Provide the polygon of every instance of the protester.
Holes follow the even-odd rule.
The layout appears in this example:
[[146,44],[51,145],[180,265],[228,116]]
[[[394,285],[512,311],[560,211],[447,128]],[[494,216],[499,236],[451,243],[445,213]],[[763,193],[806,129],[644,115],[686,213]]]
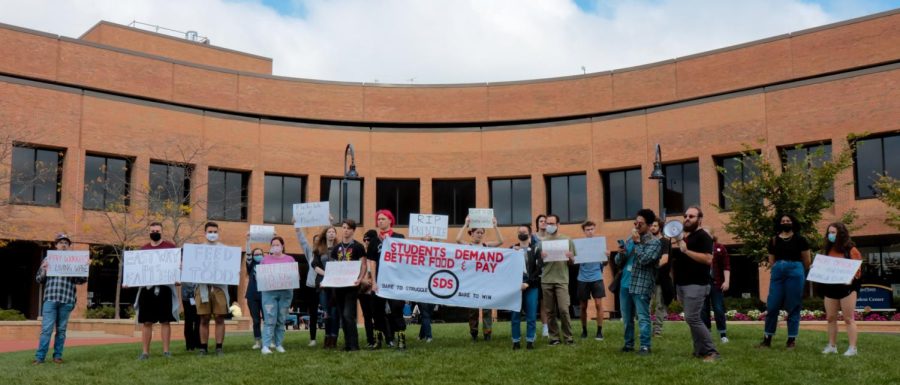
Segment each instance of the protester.
[[[569,272],[568,265],[573,263],[575,254],[574,245],[568,237],[558,233],[559,216],[551,214],[546,217],[546,235],[537,247],[537,255],[541,255],[542,269],[541,287],[543,292],[544,309],[548,316],[549,344],[553,346],[561,344],[559,325],[556,319],[558,315],[561,320],[562,328],[562,334],[567,344],[574,344],[569,313],[570,298],[568,289],[569,281]],[[545,241],[568,240],[569,247],[565,254],[567,261],[545,261],[549,254],[542,249]]]
[[325,337],[323,345],[323,349],[331,349],[336,348],[339,326],[339,319],[333,289],[319,286],[323,280],[327,263],[332,260],[332,252],[336,243],[337,231],[334,226],[328,226],[320,232],[314,242],[312,267],[316,273],[315,284],[319,294],[319,302],[324,310],[325,322]]
[[701,315],[703,304],[710,293],[710,268],[713,258],[711,253],[713,249],[713,242],[708,232],[702,229],[703,214],[699,207],[692,206],[685,211],[684,216],[683,234],[679,237],[672,239],[672,247],[670,256],[672,260],[677,294],[684,307],[685,320],[690,328],[693,345],[693,356],[702,358],[707,362],[712,362],[718,359],[719,355],[712,340],[709,329],[703,322]]
[[724,292],[728,291],[730,284],[730,257],[724,245],[717,242],[717,236],[712,234],[713,248],[712,270],[711,268],[713,281],[708,298],[704,301],[701,316],[706,327],[711,330],[710,308],[712,308],[717,329],[721,343],[728,343],[726,318],[724,302]]
[[[375,323],[374,327],[387,335],[389,346],[393,346],[395,340],[397,348],[406,350],[406,322],[403,317],[403,309],[406,301],[387,299],[374,299],[373,306]],[[405,238],[403,234],[396,233],[393,229],[396,220],[390,210],[382,209],[375,213],[377,232],[377,236],[372,242],[368,257],[374,262],[371,267],[372,275],[371,290],[377,295],[378,290],[377,283],[377,274],[383,243],[386,238]],[[385,318],[381,316],[380,310],[384,308],[385,302],[390,313],[386,314],[386,325],[378,325]],[[380,339],[376,344],[380,347]]]
[[[69,317],[76,303],[77,286],[86,283],[88,279],[81,277],[48,277],[49,262],[44,258],[36,275],[37,283],[43,284],[43,300],[41,310],[42,317],[41,330],[38,347],[33,364],[40,364],[44,363],[52,335],[55,331],[53,362],[59,364],[63,363],[63,354]],[[58,234],[55,239],[56,249],[62,251],[69,250],[72,241],[64,234]]]
[[357,226],[355,221],[351,219],[345,219],[342,223],[342,231],[341,240],[332,250],[331,257],[332,261],[361,261],[359,274],[352,287],[337,288],[334,290],[336,306],[339,314],[344,335],[346,351],[359,351],[359,346],[357,326],[357,305],[359,286],[366,277],[367,265],[366,250],[360,243],[353,239]]
[[308,325],[310,340],[308,346],[313,347],[317,345],[316,339],[317,335],[318,309],[319,302],[316,290],[316,273],[313,267],[314,252],[312,247],[307,240],[303,228],[295,227],[296,234],[305,259],[303,262],[308,268],[306,276],[301,279],[304,283],[300,288],[300,292],[303,299],[309,319]]
[[[215,321],[215,350],[218,357],[224,355],[223,346],[225,331],[225,317],[229,314],[228,309],[230,301],[227,285],[218,285],[198,283],[195,290],[196,311],[200,318],[200,343],[198,355],[203,356],[208,354],[209,324],[212,317]],[[225,246],[219,241],[219,228],[216,222],[206,222],[205,229],[207,242],[205,244],[209,246]]]
[[[171,356],[170,350],[171,332],[170,323],[178,320],[179,306],[176,291],[176,284],[139,287],[134,306],[138,323],[142,325],[142,353],[138,360],[149,360],[149,351],[152,338],[154,323],[160,323],[163,349],[163,354],[166,358]],[[141,247],[141,250],[162,249],[168,249],[177,247],[174,243],[162,240],[162,223],[154,222],[149,225],[149,234],[151,241]]]
[[[376,349],[376,344],[379,349],[383,342],[386,331],[383,327],[386,322],[384,311],[383,299],[377,300],[374,291],[374,287],[370,287],[359,295],[359,303],[362,311],[367,344],[366,348],[370,350]],[[379,253],[378,248],[380,242],[373,242],[378,236],[378,232],[373,229],[368,229],[363,236],[363,243],[366,247],[367,263],[368,264],[366,278],[370,282],[374,282],[377,260],[381,257],[373,254]],[[375,301],[382,302],[381,311],[379,314],[380,324],[376,317],[374,305]],[[375,325],[380,325],[378,332],[378,336],[376,336]],[[380,338],[381,342],[377,342]]]
[[781,214],[775,217],[776,233],[768,242],[768,261],[771,271],[770,282],[765,321],[764,339],[757,347],[766,348],[771,346],[772,337],[776,331],[780,309],[787,310],[788,336],[785,348],[792,349],[796,346],[796,339],[799,333],[800,311],[802,306],[803,290],[805,283],[805,272],[810,266],[810,249],[808,241],[800,234],[801,225],[793,215]]
[[200,320],[197,313],[195,300],[196,284],[192,283],[182,283],[181,288],[181,300],[184,317],[184,328],[183,332],[187,351],[193,351],[200,347]]
[[[260,354],[266,355],[271,354],[270,346],[274,345],[275,352],[285,353],[283,345],[285,333],[285,323],[293,297],[293,289],[283,289],[279,290],[262,291],[262,305],[264,313],[264,319],[263,342]],[[263,259],[261,264],[296,264],[296,260],[291,256],[284,253],[284,239],[276,235],[271,241],[269,253]]]
[[[456,242],[459,244],[483,247],[500,247],[503,243],[503,237],[498,227],[496,218],[492,218],[493,226],[495,232],[496,240],[488,242],[484,241],[485,229],[481,228],[470,228],[470,219],[467,215],[463,226],[460,229],[456,237]],[[478,341],[479,312],[482,318],[483,336],[485,341],[491,341],[493,319],[492,314],[492,309],[474,309],[469,309],[469,318],[470,334],[473,342]],[[463,240],[463,233],[468,233],[470,239],[468,242]]]
[[258,286],[256,276],[256,268],[262,261],[264,257],[264,253],[262,249],[258,248],[251,249],[250,237],[248,232],[247,239],[245,265],[246,265],[248,277],[248,283],[245,296],[250,314],[254,339],[255,341],[251,349],[260,349],[262,346],[262,340],[261,323],[263,318],[262,303],[262,295],[258,290]]
[[[537,245],[546,234],[546,215],[540,213],[535,219],[535,230],[532,234],[532,243]],[[547,320],[548,318],[543,306],[543,290],[538,290],[538,309],[542,325],[542,337],[549,337],[549,332]]]
[[[577,278],[577,296],[579,300],[581,312],[580,317],[582,329],[581,339],[587,339],[588,307],[589,301],[593,298],[594,305],[596,312],[596,320],[597,326],[595,339],[601,341],[604,339],[602,330],[604,315],[602,299],[606,296],[603,280],[603,263],[600,262],[580,263]],[[592,238],[597,225],[591,221],[586,221],[580,225],[586,238]],[[602,250],[608,257],[609,253],[605,250]]]
[[637,354],[648,356],[651,352],[651,325],[649,312],[650,296],[655,287],[655,282],[661,250],[660,241],[650,233],[649,229],[656,216],[652,210],[644,208],[638,211],[630,237],[625,241],[620,243],[620,248],[615,258],[615,262],[622,270],[619,293],[620,305],[623,321],[625,323],[623,352],[629,352],[634,351],[634,319],[636,314],[640,331],[640,347]]
[[[525,269],[523,273],[522,294],[522,307],[525,313],[526,325],[526,349],[533,350],[536,336],[536,318],[538,303],[538,296],[541,286],[541,262],[537,255],[536,244],[531,236],[532,232],[530,225],[526,224],[517,227],[517,236],[518,242],[512,246],[513,250],[523,250]],[[521,311],[512,311],[511,328],[513,350],[521,349]]]
[[652,302],[655,298],[654,316],[652,319],[654,336],[662,336],[663,327],[668,315],[668,308],[675,296],[675,291],[671,276],[671,272],[669,260],[670,248],[670,242],[663,238],[662,228],[665,226],[661,218],[657,217],[653,222],[650,228],[650,232],[661,242],[661,256],[657,273],[655,289],[651,297]]
[[[838,332],[837,317],[840,310],[846,325],[849,345],[843,356],[857,356],[857,326],[854,318],[856,301],[860,285],[860,272],[858,269],[850,284],[820,284],[825,299],[824,301],[827,320],[828,344],[822,352],[826,354],[837,353],[836,341]],[[828,256],[858,260],[862,260],[862,256],[851,239],[846,225],[840,222],[834,222],[826,229],[824,249]]]

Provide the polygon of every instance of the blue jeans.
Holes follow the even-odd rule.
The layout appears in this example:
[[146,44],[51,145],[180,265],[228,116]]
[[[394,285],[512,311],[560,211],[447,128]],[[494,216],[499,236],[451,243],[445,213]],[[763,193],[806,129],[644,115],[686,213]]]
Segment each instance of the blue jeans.
[[623,322],[625,323],[624,336],[624,347],[634,347],[634,324],[635,312],[637,316],[640,334],[640,346],[650,348],[651,346],[651,323],[649,311],[650,300],[650,296],[646,294],[631,294],[627,287],[622,287],[619,294],[620,306]]
[[262,291],[262,304],[264,316],[264,326],[262,338],[264,348],[273,344],[276,346],[282,346],[285,333],[285,322],[293,296],[293,290],[284,290]]
[[51,337],[55,327],[56,333],[53,358],[62,358],[65,342],[67,325],[70,314],[74,308],[75,303],[64,303],[53,301],[44,301],[42,311],[42,325],[38,349],[35,355],[36,361],[44,361],[48,352]]
[[431,323],[432,313],[434,305],[426,303],[418,303],[420,314],[420,319],[421,325],[419,335],[419,339],[427,339],[432,338],[432,327]]
[[[525,313],[526,325],[526,342],[534,342],[536,334],[536,316],[537,312],[539,287],[528,287],[523,293],[523,305]],[[512,314],[511,322],[512,342],[520,342],[521,338],[521,312],[515,311]]]
[[251,294],[246,297],[252,323],[252,327],[254,338],[261,339],[261,324],[263,316],[262,311],[262,306],[260,297]]
[[765,320],[765,336],[771,336],[775,334],[780,310],[784,309],[788,313],[787,317],[788,337],[797,337],[799,332],[800,313],[802,305],[803,293],[805,282],[805,271],[801,261],[776,261],[772,267],[767,305],[767,314]]
[[327,288],[322,288],[319,294],[320,296],[320,303],[325,313],[325,332],[326,336],[331,336],[335,337],[338,335],[339,323],[337,309],[334,303],[332,290]]
[[715,285],[711,285],[710,293],[707,299],[704,301],[702,310],[700,315],[706,327],[711,330],[710,307],[710,303],[712,308],[717,329],[721,337],[726,336],[726,319],[724,301],[724,294],[721,290],[721,288]]

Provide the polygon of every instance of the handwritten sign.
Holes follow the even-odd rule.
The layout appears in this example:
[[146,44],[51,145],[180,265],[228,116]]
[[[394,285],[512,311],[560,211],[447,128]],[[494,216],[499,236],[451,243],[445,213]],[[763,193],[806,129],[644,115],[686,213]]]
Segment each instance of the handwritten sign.
[[340,262],[336,261],[331,261],[326,264],[325,274],[320,286],[325,287],[347,287],[354,286],[354,283],[359,276],[360,271],[361,261],[344,261]]
[[176,248],[166,249],[138,250],[124,252],[123,278],[123,285],[130,287],[148,286],[155,285],[168,285],[173,284],[178,281],[180,276],[181,254],[181,249]]
[[274,235],[275,230],[274,226],[260,225],[250,225],[250,236],[251,242],[260,243],[270,243]]
[[47,277],[88,277],[89,273],[89,265],[90,259],[88,251],[72,251],[48,250],[46,260],[48,262]]
[[469,208],[469,214],[468,214],[470,221],[469,228],[481,228],[485,229],[494,227],[493,223],[494,213],[493,209]]
[[568,257],[564,254],[569,251],[569,240],[563,239],[559,240],[541,241],[541,250],[549,255],[543,260],[546,262],[563,261],[567,261]]
[[838,258],[817,254],[807,277],[809,281],[827,284],[849,284],[861,266],[862,260],[857,260],[837,257]]
[[274,263],[270,264],[261,264],[256,266],[256,272],[257,286],[259,291],[267,291],[299,288],[299,267],[297,263]]
[[184,253],[181,282],[201,283],[227,285],[239,285],[241,264],[241,248],[215,245],[189,244],[184,244],[183,249]]
[[324,226],[330,225],[330,207],[329,202],[325,201],[326,202],[315,202],[295,204],[293,206],[293,212],[296,228],[302,228]]
[[409,237],[414,238],[420,238],[429,237],[437,239],[447,239],[448,233],[448,226],[449,218],[447,215],[427,214],[410,214],[409,229]]
[[584,238],[572,240],[576,251],[575,264],[590,263],[601,263],[607,261],[606,250],[606,237],[593,237],[591,238]]

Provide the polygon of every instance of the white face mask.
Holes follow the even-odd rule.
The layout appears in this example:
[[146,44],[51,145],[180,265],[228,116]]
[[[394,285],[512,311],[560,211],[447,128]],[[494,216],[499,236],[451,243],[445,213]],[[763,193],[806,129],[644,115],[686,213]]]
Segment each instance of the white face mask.
[[282,247],[280,246],[271,246],[270,249],[270,253],[273,254],[277,255],[281,253],[282,251]]
[[554,234],[556,233],[558,229],[557,225],[547,225],[546,228],[546,232],[549,234]]
[[219,237],[217,233],[207,233],[206,235],[206,239],[210,242],[215,242],[217,241]]

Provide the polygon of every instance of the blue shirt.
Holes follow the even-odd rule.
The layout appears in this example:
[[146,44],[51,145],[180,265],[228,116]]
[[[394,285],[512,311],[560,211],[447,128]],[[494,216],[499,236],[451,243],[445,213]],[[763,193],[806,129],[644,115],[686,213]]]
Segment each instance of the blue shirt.
[[599,281],[603,279],[602,270],[602,263],[596,262],[588,263],[579,264],[579,270],[577,280],[580,282],[592,282]]

